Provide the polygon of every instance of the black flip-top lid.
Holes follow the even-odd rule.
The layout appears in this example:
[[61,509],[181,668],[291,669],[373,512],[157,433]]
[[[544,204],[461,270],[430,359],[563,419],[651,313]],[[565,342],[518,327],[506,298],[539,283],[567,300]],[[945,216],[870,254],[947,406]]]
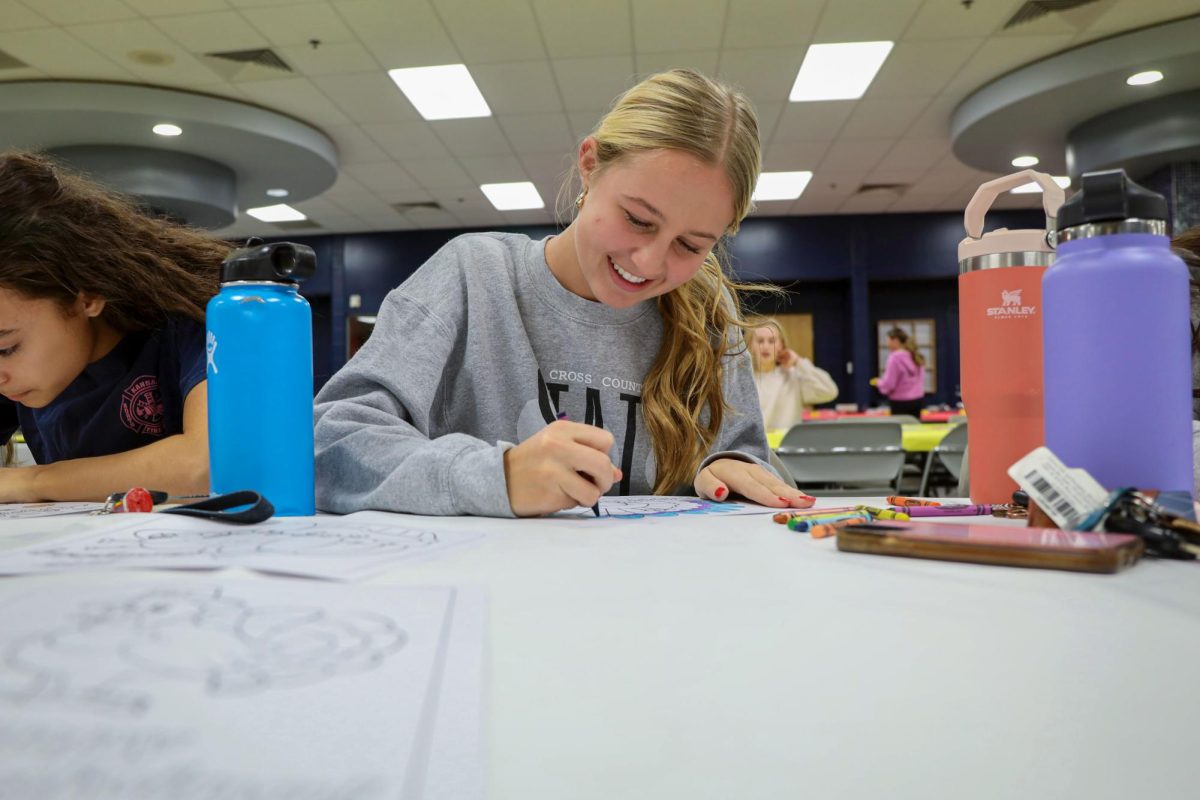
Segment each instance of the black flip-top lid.
[[1091,223],[1132,219],[1151,220],[1165,220],[1167,215],[1167,204],[1162,196],[1130,180],[1123,169],[1116,169],[1086,173],[1082,176],[1080,190],[1062,205],[1057,215],[1057,226],[1059,230],[1075,226]]
[[227,257],[222,266],[221,283],[239,281],[294,283],[314,275],[316,264],[314,249],[305,245],[283,242],[264,244],[260,241],[251,240],[246,247],[234,251]]

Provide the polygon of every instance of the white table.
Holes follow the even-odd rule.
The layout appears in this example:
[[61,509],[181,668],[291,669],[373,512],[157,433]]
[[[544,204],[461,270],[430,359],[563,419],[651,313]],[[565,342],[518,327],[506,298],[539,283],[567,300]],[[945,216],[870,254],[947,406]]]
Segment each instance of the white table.
[[[490,656],[485,729],[490,800],[663,798],[1192,798],[1200,793],[1194,758],[1200,715],[1195,682],[1200,656],[1200,564],[1146,561],[1121,574],[1102,576],[838,553],[833,539],[815,541],[762,517],[677,517],[634,525],[421,517],[428,528],[477,527],[490,534],[485,543],[393,569],[375,582],[410,584],[477,584],[490,591]],[[54,531],[104,524],[104,520],[62,519],[3,524],[0,547],[54,536]],[[856,500],[836,497],[823,505],[853,504]]]

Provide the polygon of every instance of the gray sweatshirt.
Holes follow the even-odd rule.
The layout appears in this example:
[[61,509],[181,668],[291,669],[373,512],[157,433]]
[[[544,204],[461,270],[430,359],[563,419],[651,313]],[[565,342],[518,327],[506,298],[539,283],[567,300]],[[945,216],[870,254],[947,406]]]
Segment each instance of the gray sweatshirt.
[[[654,299],[621,310],[577,296],[560,285],[545,260],[545,242],[512,233],[466,234],[449,242],[383,302],[374,331],[362,349],[326,384],[315,400],[317,503],[321,509],[341,513],[372,509],[423,514],[511,516],[503,467],[503,452],[541,430],[562,411],[569,420],[603,426],[615,436],[611,458],[624,474],[610,494],[651,494],[656,471],[641,401],[643,381],[658,351],[664,326]],[[705,465],[719,456],[765,463],[768,451],[748,352],[726,356],[724,394],[731,408]]]

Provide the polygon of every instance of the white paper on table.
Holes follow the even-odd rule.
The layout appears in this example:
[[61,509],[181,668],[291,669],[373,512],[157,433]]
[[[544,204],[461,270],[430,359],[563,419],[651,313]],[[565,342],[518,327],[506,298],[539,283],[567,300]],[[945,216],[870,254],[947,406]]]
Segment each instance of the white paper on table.
[[148,568],[211,569],[236,566],[264,571],[338,580],[357,580],[379,572],[398,561],[434,555],[451,547],[483,538],[482,531],[433,531],[410,527],[398,516],[377,512],[359,512],[352,515],[274,518],[255,525],[233,525],[169,514],[132,514],[126,524],[114,524],[106,519],[103,528],[45,543],[16,548],[0,553],[0,574],[26,574],[90,568]]
[[45,502],[41,503],[10,503],[0,504],[0,521],[7,520],[69,515],[86,514],[101,510],[105,504],[98,502]]
[[[0,583],[0,785],[12,796],[44,799],[89,797],[164,798],[254,797],[263,800],[438,797],[433,779],[445,773],[429,743],[434,733],[465,725],[466,740],[478,742],[479,718],[470,719],[470,699],[480,697],[480,662],[468,659],[453,670],[458,683],[447,683],[447,656],[477,650],[479,642],[463,642],[482,631],[480,592],[463,605],[451,587],[357,587],[278,580],[233,581],[177,575],[169,577],[77,575],[68,580]],[[466,698],[439,697],[439,691],[453,684]],[[456,707],[459,713],[443,722],[441,709]]]
[[[600,520],[611,519],[648,519],[664,517],[706,515],[727,516],[773,513],[780,510],[754,504],[738,502],[720,502],[685,496],[631,495],[627,496],[603,496],[600,500]],[[591,508],[580,507],[561,511],[552,516],[558,518],[576,518],[597,519]]]

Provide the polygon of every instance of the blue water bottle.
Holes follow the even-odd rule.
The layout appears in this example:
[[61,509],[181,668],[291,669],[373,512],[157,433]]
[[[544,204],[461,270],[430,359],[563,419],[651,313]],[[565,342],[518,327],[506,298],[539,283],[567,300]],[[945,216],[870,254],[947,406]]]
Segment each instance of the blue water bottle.
[[1164,198],[1130,181],[1122,169],[1083,174],[1080,191],[1059,209],[1057,259],[1043,277],[1045,444],[1069,467],[1083,467],[1105,488],[1131,487],[1190,493],[1193,484],[1191,338],[1188,270],[1170,250],[1165,223],[1167,208]]
[[292,243],[259,244],[232,252],[223,265],[220,291],[207,305],[207,381],[210,475],[211,491],[218,494],[249,489],[259,492],[275,506],[277,516],[302,516],[315,514],[313,415],[312,324],[310,304],[297,292],[297,281],[314,274],[316,262],[312,248]]

